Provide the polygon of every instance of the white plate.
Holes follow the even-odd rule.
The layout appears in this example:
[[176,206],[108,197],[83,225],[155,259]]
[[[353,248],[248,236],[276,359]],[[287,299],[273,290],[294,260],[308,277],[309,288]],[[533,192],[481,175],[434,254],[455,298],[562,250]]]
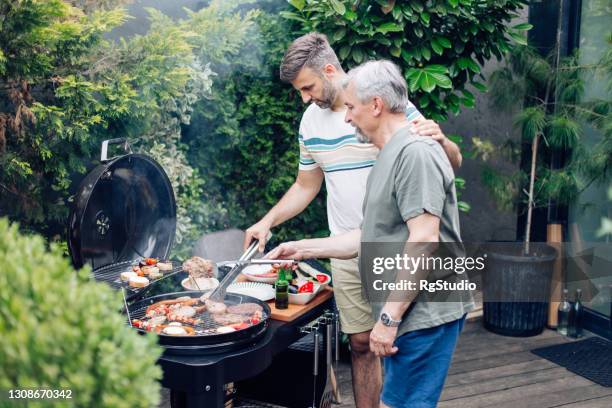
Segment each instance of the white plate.
[[188,277],[182,280],[181,285],[187,290],[201,290],[205,291],[207,290],[211,290],[219,286],[219,281],[215,278],[195,278],[196,282],[193,281],[193,279]]
[[265,283],[255,282],[238,282],[236,283],[232,283],[227,289],[228,293],[240,294],[253,297],[258,299],[264,301],[270,300],[275,298],[275,292],[274,288],[270,285]]
[[268,272],[272,269],[271,265],[264,265],[255,264],[247,266],[243,269],[242,273],[249,281],[270,284],[276,282],[278,276],[274,277],[262,277],[257,275],[264,274]]

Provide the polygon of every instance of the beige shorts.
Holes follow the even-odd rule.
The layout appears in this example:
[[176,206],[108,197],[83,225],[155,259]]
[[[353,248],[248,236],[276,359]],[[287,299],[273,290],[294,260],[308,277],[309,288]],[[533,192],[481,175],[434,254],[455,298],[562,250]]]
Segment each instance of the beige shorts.
[[339,311],[341,326],[342,331],[347,334],[352,334],[370,331],[374,326],[375,322],[372,316],[372,310],[370,305],[362,295],[362,285],[359,272],[358,262],[358,258],[347,260],[331,259],[331,267],[335,301]]

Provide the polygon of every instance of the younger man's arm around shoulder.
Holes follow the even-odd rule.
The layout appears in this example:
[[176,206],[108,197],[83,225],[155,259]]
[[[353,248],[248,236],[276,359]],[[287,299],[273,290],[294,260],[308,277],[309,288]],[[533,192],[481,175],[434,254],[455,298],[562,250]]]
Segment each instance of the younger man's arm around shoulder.
[[420,117],[412,121],[414,125],[413,131],[420,136],[427,136],[431,137],[439,143],[444,150],[454,170],[458,170],[461,166],[462,162],[462,155],[459,146],[444,135],[439,125],[434,121],[425,119],[422,115]]

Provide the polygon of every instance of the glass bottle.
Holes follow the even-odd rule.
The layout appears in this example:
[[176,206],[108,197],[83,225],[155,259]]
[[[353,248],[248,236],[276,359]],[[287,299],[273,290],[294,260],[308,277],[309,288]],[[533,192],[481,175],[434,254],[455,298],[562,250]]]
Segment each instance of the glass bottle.
[[275,284],[276,295],[275,300],[275,309],[287,309],[289,303],[288,290],[289,284],[285,274],[285,270],[281,268],[278,273],[278,278]]
[[577,288],[575,297],[575,301],[572,306],[572,316],[571,323],[568,328],[568,332],[569,336],[576,338],[582,337],[582,328],[583,306],[581,300],[582,294],[582,290]]
[[557,331],[566,337],[568,334],[569,319],[572,308],[568,300],[568,290],[564,288],[563,292],[563,296],[558,308],[558,316]]

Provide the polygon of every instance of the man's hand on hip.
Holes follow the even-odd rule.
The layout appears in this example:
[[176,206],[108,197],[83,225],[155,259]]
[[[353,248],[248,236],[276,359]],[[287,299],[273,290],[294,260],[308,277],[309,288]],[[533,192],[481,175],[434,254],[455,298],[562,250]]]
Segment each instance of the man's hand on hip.
[[245,232],[245,236],[243,246],[244,250],[250,245],[253,239],[257,239],[260,241],[258,246],[259,252],[263,252],[265,248],[266,243],[271,227],[270,223],[264,219],[262,219],[257,223],[248,228]]
[[375,325],[370,335],[370,350],[378,357],[387,357],[396,354],[399,349],[393,345],[397,334],[398,327],[390,327],[383,325],[380,319]]

